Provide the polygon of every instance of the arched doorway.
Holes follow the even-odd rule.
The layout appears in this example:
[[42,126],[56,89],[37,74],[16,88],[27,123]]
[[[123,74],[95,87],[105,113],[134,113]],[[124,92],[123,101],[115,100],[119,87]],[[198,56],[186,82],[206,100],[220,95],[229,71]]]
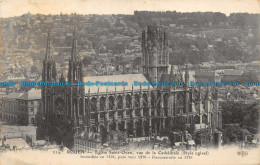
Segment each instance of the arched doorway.
[[111,122],[109,125],[109,129],[110,131],[115,130],[116,130],[116,123],[115,122]]
[[93,98],[91,98],[90,102],[90,106],[91,112],[96,112],[97,108],[97,100],[94,96]]
[[129,122],[127,122],[127,130],[126,130],[128,138],[130,135],[133,135],[133,122],[132,124]]
[[208,115],[204,114],[202,116],[202,123],[207,124],[208,124],[207,120],[207,116]]
[[90,132],[95,133],[97,133],[97,129],[96,126],[92,126],[90,130]]
[[180,92],[177,94],[177,112],[176,113],[178,114],[182,112],[183,112],[184,108],[184,94]]
[[106,98],[105,97],[101,97],[100,100],[100,111],[105,111],[106,105]]
[[114,97],[113,96],[109,96],[108,100],[109,98],[109,110],[113,110],[115,105],[114,104]]
[[35,124],[35,120],[33,116],[31,119],[31,124]]
[[118,125],[118,130],[125,132],[125,130],[124,126],[125,122],[123,121],[121,122],[119,122]]
[[64,112],[65,107],[64,102],[62,98],[58,97],[55,101],[55,112],[59,114],[63,114]]
[[117,98],[117,109],[123,109],[123,97],[120,95],[118,95]]
[[200,124],[200,118],[197,114],[194,118],[194,123],[196,124]]
[[131,102],[131,97],[128,93],[126,96],[126,108],[131,108],[132,103]]

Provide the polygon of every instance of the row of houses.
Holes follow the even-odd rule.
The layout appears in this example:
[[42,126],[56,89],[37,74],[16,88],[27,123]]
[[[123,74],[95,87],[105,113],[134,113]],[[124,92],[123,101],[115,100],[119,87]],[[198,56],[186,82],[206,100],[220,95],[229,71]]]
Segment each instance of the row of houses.
[[34,88],[30,90],[25,92],[14,92],[10,93],[2,98],[1,109],[2,107],[2,112],[1,117],[2,115],[2,120],[7,122],[9,123],[27,125],[35,125],[36,121],[35,122],[35,117],[41,106],[41,90],[39,89],[34,89]]

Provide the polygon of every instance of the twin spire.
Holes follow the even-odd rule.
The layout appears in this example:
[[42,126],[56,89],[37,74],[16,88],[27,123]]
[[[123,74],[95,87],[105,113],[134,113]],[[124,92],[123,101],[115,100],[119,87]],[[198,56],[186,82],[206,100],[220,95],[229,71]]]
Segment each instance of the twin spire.
[[71,57],[71,61],[77,61],[79,58],[79,54],[77,53],[79,53],[77,49],[77,42],[76,31],[76,27],[74,27],[73,37],[72,48]]
[[[76,31],[76,27],[74,27],[73,37],[72,48],[71,57],[71,61],[77,61],[79,58],[79,56],[77,48],[77,44]],[[51,43],[50,30],[48,30],[47,43],[45,58],[46,59],[54,59],[53,56],[51,48]]]
[[47,45],[46,50],[45,59],[53,59],[53,55],[51,51],[51,42],[50,35],[50,31],[48,31],[47,41]]

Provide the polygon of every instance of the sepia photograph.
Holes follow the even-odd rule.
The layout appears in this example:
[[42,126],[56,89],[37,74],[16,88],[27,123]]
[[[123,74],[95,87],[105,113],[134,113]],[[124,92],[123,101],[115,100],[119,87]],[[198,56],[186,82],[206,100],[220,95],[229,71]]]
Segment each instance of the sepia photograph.
[[260,161],[259,103],[260,95],[259,65],[260,59],[260,1],[255,0],[111,0],[0,0],[0,161],[0,165],[69,164],[195,164],[225,164],[258,165]]

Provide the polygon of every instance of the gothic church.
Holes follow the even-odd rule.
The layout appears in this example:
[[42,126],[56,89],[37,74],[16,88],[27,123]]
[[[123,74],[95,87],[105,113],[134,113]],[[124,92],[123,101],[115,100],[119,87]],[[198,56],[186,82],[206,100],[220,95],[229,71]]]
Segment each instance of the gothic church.
[[[187,129],[191,134],[195,131],[202,128],[206,128],[211,131],[216,128],[221,128],[222,124],[221,117],[221,110],[219,109],[218,102],[217,90],[211,87],[199,88],[189,87],[189,72],[186,64],[185,74],[183,77],[181,72],[173,68],[169,69],[169,50],[168,36],[165,30],[158,25],[150,23],[142,33],[142,74],[131,74],[113,75],[84,77],[84,68],[81,57],[77,49],[77,38],[74,30],[71,54],[69,62],[69,71],[66,79],[63,74],[57,80],[56,64],[51,49],[51,41],[50,34],[48,34],[45,59],[43,60],[42,81],[51,82],[71,82],[72,86],[63,86],[59,87],[49,86],[42,86],[42,107],[45,124],[50,128],[54,128],[58,121],[64,119],[70,122],[73,126],[73,133],[74,137],[79,136],[83,132],[87,133],[94,132],[102,134],[114,130],[124,131],[128,137],[149,137],[162,134],[161,133],[166,127],[173,126],[174,129],[182,131]],[[180,81],[185,83],[184,87],[178,86],[174,86],[170,87],[166,86],[133,86],[134,81],[176,82]],[[124,81],[128,83],[128,86],[78,86],[78,81],[86,82],[88,81],[119,82]],[[51,139],[50,131],[45,131],[44,134]]]

